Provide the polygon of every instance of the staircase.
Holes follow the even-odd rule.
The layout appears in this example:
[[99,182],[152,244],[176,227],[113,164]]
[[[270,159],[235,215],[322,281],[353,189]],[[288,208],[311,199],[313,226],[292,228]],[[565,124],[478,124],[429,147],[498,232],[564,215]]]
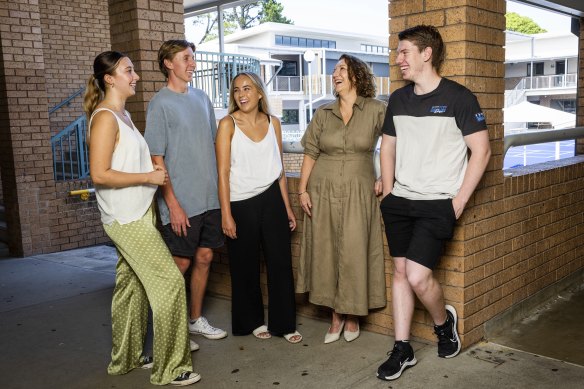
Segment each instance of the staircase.
[[[64,129],[57,134],[51,137],[51,142],[53,161],[54,177],[56,181],[62,181],[88,178],[89,172],[88,147],[86,143],[86,134],[87,120],[84,114],[78,117]],[[50,115],[62,107],[70,103],[73,98],[80,96],[84,89],[81,88],[58,105],[49,110]]]

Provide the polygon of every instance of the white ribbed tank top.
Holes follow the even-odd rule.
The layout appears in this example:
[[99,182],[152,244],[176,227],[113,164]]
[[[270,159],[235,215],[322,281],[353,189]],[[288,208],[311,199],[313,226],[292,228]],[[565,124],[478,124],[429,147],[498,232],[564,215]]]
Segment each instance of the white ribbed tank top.
[[[143,217],[151,205],[157,186],[153,185],[139,185],[122,188],[110,188],[100,185],[95,185],[95,191],[102,223],[108,225],[116,221],[123,225],[138,220]],[[91,127],[91,121],[96,113],[103,110],[107,110],[113,114],[117,121],[119,129],[119,139],[112,155],[111,169],[128,173],[145,173],[154,171],[148,146],[140,132],[136,128],[133,123],[131,128],[109,108],[99,108],[93,112],[89,124],[88,134]]]
[[269,128],[265,137],[260,142],[255,142],[245,135],[237,125],[234,118],[230,115],[234,121],[235,130],[231,142],[230,196],[230,201],[238,201],[248,199],[257,195],[268,189],[271,184],[281,176],[283,170],[279,147],[276,135],[270,118]]

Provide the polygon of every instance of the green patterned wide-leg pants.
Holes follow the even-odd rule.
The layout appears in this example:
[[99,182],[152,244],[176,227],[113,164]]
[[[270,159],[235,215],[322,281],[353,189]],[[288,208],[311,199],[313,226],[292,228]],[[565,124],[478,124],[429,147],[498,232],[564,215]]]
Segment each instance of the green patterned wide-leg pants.
[[154,337],[153,346],[153,356],[154,364],[150,380],[152,384],[164,385],[169,383],[185,371],[193,371],[188,336],[185,282],[168,249],[155,226],[154,214],[151,208],[140,220],[122,225],[117,222],[104,226],[105,232],[116,245],[119,259],[116,268],[116,281],[112,302],[112,359],[107,372],[112,375],[124,374],[142,365],[141,357],[147,328],[148,302],[152,308]]

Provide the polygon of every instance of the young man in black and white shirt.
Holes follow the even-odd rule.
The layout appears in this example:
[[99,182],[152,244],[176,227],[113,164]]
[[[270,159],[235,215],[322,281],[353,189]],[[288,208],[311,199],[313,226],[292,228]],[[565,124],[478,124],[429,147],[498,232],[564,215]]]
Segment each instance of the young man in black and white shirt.
[[459,354],[461,343],[457,331],[457,314],[453,306],[445,305],[442,288],[432,273],[442,254],[444,242],[451,239],[455,222],[460,216],[483,174],[490,158],[490,144],[484,116],[475,96],[464,86],[440,76],[439,71],[444,58],[444,44],[436,27],[420,25],[403,31],[399,35],[396,63],[400,69],[403,79],[412,82],[395,91],[390,97],[384,124],[381,148],[381,164],[383,199],[381,205],[390,251],[394,262],[392,297],[395,343],[388,360],[379,367],[376,375],[383,380],[396,380],[405,369],[417,363],[409,339],[416,295],[429,312],[435,324],[434,330],[438,337],[438,357],[451,358]]

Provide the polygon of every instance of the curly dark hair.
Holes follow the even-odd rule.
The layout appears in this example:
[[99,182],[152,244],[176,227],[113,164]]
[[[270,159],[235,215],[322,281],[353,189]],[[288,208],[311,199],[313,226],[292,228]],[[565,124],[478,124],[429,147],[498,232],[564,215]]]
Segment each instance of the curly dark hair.
[[374,75],[370,67],[362,60],[354,56],[348,54],[344,54],[340,56],[339,60],[344,60],[347,65],[349,79],[353,87],[355,87],[358,96],[367,97],[376,97],[376,84]]

